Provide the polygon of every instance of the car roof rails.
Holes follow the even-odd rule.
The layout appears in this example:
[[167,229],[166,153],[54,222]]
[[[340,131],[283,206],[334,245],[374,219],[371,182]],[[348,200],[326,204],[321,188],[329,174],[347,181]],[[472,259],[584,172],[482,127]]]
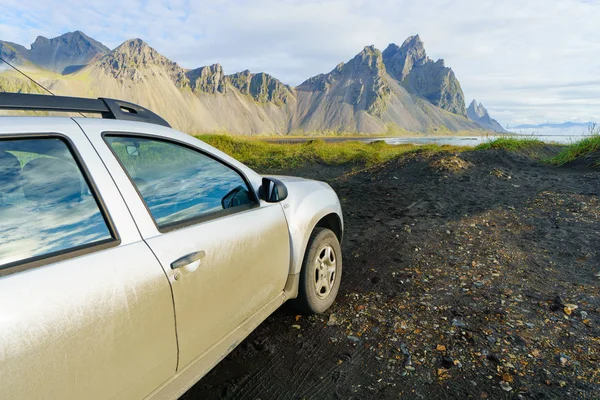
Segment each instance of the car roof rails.
[[102,118],[109,119],[124,120],[144,122],[170,127],[169,123],[158,115],[148,109],[132,103],[115,99],[103,98],[94,99],[88,98],[43,95],[37,94],[13,93],[6,93],[2,92],[0,95],[0,110],[50,111],[55,112],[71,112],[101,114]]

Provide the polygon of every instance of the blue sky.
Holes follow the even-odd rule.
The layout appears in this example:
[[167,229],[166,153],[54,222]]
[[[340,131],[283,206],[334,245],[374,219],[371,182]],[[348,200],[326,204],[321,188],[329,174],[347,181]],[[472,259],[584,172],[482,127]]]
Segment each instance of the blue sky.
[[468,104],[473,97],[482,102],[504,126],[527,123],[600,120],[600,0],[430,0],[426,1],[384,0],[373,1],[359,0],[268,0],[204,1],[182,0],[111,0],[82,2],[73,0],[2,0],[0,19],[0,38],[28,46],[39,35],[54,37],[68,31],[79,30],[113,48],[129,38],[140,37],[163,54],[189,69],[219,62],[229,74],[245,69],[268,72],[288,84],[296,85],[311,76],[331,70],[339,62],[349,60],[365,46],[373,44],[382,50],[391,42],[401,44],[408,35],[419,33],[432,59],[443,58],[460,79]]

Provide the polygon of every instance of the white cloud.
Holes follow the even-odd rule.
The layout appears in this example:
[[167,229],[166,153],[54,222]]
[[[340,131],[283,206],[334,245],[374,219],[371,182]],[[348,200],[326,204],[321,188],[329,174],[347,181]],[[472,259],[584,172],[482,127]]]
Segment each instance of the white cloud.
[[131,37],[141,37],[163,54],[189,68],[220,62],[228,74],[245,69],[268,72],[287,83],[294,85],[315,74],[328,71],[341,61],[347,61],[365,45],[374,44],[382,50],[391,42],[400,43],[409,35],[419,33],[431,58],[445,58],[447,65],[453,68],[469,101],[474,97],[483,102],[495,118],[504,124],[569,120],[582,121],[598,118],[600,107],[597,82],[600,69],[600,2],[576,0],[505,0],[501,2],[489,0],[370,1],[364,0],[269,0],[207,1],[179,0],[175,1],[147,0],[88,2],[65,0],[28,1],[4,0],[0,17],[0,38],[24,44],[31,43],[38,34],[50,37],[78,29],[112,47]]

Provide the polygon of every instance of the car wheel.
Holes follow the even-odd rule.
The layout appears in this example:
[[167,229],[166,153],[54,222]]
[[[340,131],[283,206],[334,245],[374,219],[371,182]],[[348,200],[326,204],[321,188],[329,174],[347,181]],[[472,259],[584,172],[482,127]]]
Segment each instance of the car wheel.
[[331,230],[323,228],[316,228],[311,235],[304,258],[299,280],[299,287],[298,296],[294,301],[294,305],[300,312],[308,314],[321,313],[327,310],[333,303],[339,290],[342,273],[342,257],[340,244],[336,236]]

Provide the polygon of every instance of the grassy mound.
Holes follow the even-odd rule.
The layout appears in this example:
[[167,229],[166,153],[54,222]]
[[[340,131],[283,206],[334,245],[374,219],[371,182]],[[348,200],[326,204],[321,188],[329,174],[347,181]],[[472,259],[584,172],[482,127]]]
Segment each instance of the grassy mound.
[[[264,141],[259,138],[236,137],[225,135],[199,135],[198,138],[226,153],[253,168],[273,170],[295,168],[310,164],[318,164],[335,166],[348,164],[360,166],[370,166],[390,160],[405,154],[418,151],[429,154],[444,152],[457,152],[474,149],[466,147],[432,145],[416,145],[410,144],[390,145],[382,141],[367,143],[355,141],[328,142],[318,139],[297,143],[276,143]],[[594,134],[561,150],[561,146],[547,144],[537,139],[507,137],[480,144],[473,150],[503,150],[517,152],[525,156],[554,165],[561,165],[577,163],[588,165],[600,166],[600,134]],[[443,164],[433,165],[434,168],[446,170],[464,169],[464,165],[458,165],[455,158]]]
[[410,144],[400,145],[390,145],[382,141],[367,143],[355,141],[331,142],[326,142],[322,140],[311,140],[306,142],[285,144],[268,142],[257,139],[219,135],[199,135],[198,138],[253,168],[264,169],[285,169],[294,168],[313,163],[328,165],[354,164],[368,166],[387,161],[406,153],[420,151],[433,153],[443,151],[459,151],[465,149],[454,146],[429,145],[419,146]]
[[556,156],[549,160],[550,163],[556,165],[563,165],[573,163],[577,161],[582,161],[589,165],[596,166],[596,167],[600,166],[600,134],[594,134],[587,138],[581,140],[568,146]]
[[476,150],[489,150],[487,149],[500,150],[515,151],[522,150],[545,145],[545,143],[537,139],[529,138],[521,138],[508,137],[504,138],[498,138],[488,142],[483,143],[475,147]]

